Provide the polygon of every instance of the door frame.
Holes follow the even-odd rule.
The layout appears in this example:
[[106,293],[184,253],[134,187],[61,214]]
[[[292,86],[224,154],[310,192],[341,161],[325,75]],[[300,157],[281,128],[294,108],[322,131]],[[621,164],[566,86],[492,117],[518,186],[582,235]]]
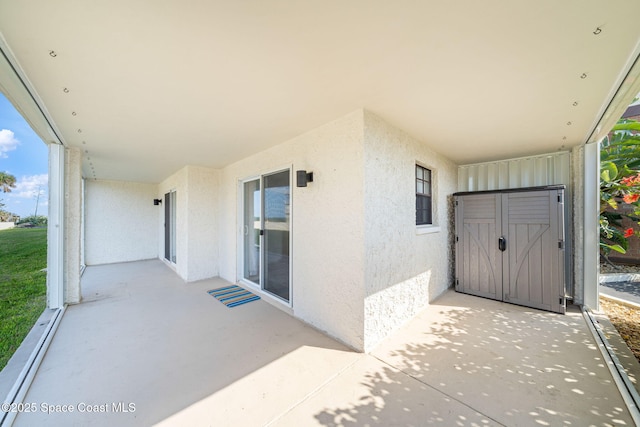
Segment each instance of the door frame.
[[[293,308],[293,238],[293,186],[293,165],[289,164],[285,166],[263,170],[256,174],[249,175],[238,180],[237,187],[237,246],[236,254],[237,258],[236,281],[250,288],[264,298],[289,308]],[[261,226],[262,228],[264,219],[263,193],[264,189],[263,180],[264,176],[273,174],[286,171],[289,171],[289,184],[290,188],[289,199],[289,273],[289,299],[288,301],[263,289],[264,283],[264,248],[263,240],[264,236],[260,236],[260,254],[259,258],[260,268],[260,274],[259,285],[249,280],[244,279],[244,241],[243,237],[244,227],[244,211],[245,207],[244,198],[244,184],[251,181],[260,180]]]

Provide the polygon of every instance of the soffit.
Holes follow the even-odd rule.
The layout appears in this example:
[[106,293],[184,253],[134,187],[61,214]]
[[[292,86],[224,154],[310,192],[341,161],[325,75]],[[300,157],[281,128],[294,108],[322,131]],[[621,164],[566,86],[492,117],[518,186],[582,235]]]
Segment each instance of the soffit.
[[70,0],[17,2],[1,0],[0,33],[64,143],[84,149],[83,172],[88,178],[159,182],[186,164],[219,168],[298,135],[361,107],[371,111],[460,164],[549,152],[581,144],[588,139],[635,54],[640,33],[635,17],[640,10],[639,2],[565,1],[508,2],[504,1],[398,2],[357,0],[312,2],[276,1],[218,2],[208,1],[130,1],[90,2]]

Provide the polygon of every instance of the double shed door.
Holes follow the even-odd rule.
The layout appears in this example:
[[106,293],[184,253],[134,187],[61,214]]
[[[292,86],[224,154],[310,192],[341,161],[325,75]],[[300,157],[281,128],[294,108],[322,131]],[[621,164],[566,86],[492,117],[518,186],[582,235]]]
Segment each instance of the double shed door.
[[560,187],[509,192],[468,193],[455,196],[456,258],[456,291],[549,311],[564,313],[566,308],[564,269],[564,189]]

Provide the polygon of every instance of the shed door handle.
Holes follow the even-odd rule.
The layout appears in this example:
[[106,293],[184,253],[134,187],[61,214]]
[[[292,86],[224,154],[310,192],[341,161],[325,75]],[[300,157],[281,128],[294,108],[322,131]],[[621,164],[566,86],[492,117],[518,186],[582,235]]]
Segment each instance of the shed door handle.
[[504,237],[500,237],[498,241],[498,246],[500,251],[504,252],[506,249],[506,238]]

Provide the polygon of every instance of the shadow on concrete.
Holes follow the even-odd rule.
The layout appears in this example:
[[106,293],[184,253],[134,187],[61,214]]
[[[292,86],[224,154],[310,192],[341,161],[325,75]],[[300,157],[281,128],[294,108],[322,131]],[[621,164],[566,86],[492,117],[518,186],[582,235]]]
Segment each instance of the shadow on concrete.
[[[450,292],[430,307],[420,319],[380,346],[373,355],[387,365],[383,372],[370,372],[361,383],[364,387],[351,403],[323,409],[314,416],[324,426],[397,425],[491,425],[634,425],[581,314],[574,309],[565,316],[528,309]],[[458,402],[460,408],[469,409],[472,415],[443,411],[442,400]],[[421,388],[437,391],[439,399],[415,400]],[[399,414],[413,414],[408,423],[397,422]]]

